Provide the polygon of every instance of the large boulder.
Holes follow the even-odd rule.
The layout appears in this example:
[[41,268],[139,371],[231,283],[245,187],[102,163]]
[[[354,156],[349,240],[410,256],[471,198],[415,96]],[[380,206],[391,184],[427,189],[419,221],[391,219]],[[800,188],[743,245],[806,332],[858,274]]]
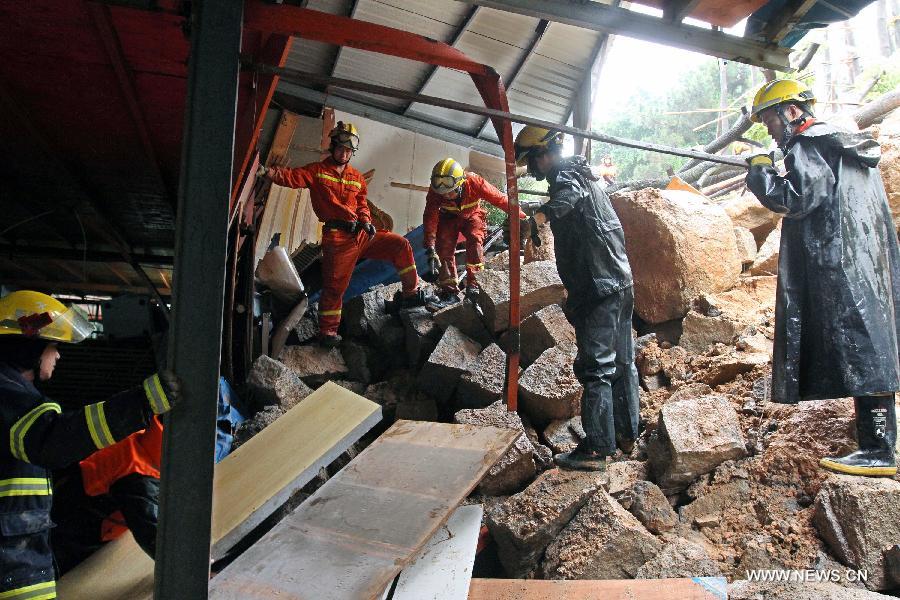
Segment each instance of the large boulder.
[[688,312],[683,321],[683,330],[679,344],[689,352],[699,354],[704,352],[714,343],[732,344],[744,328],[743,324],[723,316],[708,316],[697,311],[693,310]]
[[583,388],[575,376],[572,366],[576,352],[574,344],[568,343],[553,347],[542,353],[535,362],[526,369],[519,381],[519,396],[523,411],[536,422],[545,423],[555,420],[568,419],[580,414],[580,400]]
[[543,473],[523,491],[500,503],[494,505],[485,512],[485,521],[498,549],[498,554],[508,576],[516,578],[524,578],[536,568],[545,549],[595,492],[601,489],[602,478],[598,473],[580,472],[552,469]]
[[682,317],[686,314],[695,298],[702,294],[722,292],[732,287],[740,275],[742,267],[731,220],[722,208],[696,194],[679,190],[644,189],[639,191],[614,195],[612,201],[624,229],[628,256],[634,277],[635,311],[646,322],[655,324]]
[[814,523],[820,535],[826,542],[833,553],[842,563],[868,572],[866,586],[872,590],[885,590],[894,586],[886,572],[885,552],[900,540],[900,482],[886,478],[870,478],[835,475],[825,482],[816,498]]
[[423,307],[400,311],[400,318],[404,331],[407,363],[410,368],[419,368],[435,348],[441,336],[442,332],[435,322],[431,313]]
[[463,409],[454,414],[454,423],[482,426],[488,426],[519,431],[520,434],[515,443],[488,472],[479,484],[478,491],[489,496],[497,496],[515,493],[521,490],[535,477],[537,468],[534,460],[535,448],[526,434],[522,419],[517,413],[508,411],[506,405],[500,400],[483,409]]
[[636,577],[640,567],[655,556],[660,551],[662,544],[632,515],[605,491],[598,491],[590,499],[586,505],[559,534],[547,549],[542,567],[545,577],[551,579],[628,579]]
[[710,395],[665,404],[659,412],[657,429],[651,440],[648,454],[652,470],[657,482],[666,491],[682,488],[698,477],[710,472],[723,462],[746,456],[746,449],[737,412],[724,396]]
[[719,204],[729,216],[735,226],[750,230],[756,242],[758,248],[780,221],[782,216],[764,207],[752,193],[749,192],[740,196],[729,197]]
[[[555,261],[538,261],[522,266],[520,280],[520,315],[523,319],[544,307],[554,304],[561,304],[567,295],[557,272]],[[493,332],[500,332],[509,328],[509,319],[510,280],[508,271],[498,271],[486,270],[479,275],[481,291],[478,302],[484,314],[485,322]]]

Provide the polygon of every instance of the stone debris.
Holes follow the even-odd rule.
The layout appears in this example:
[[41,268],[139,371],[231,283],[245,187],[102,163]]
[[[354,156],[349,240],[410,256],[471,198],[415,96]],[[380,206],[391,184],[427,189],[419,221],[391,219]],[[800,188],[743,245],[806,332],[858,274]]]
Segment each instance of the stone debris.
[[341,326],[348,335],[356,337],[362,337],[368,335],[370,330],[370,324],[385,314],[385,301],[393,298],[394,294],[402,289],[401,283],[397,282],[387,286],[379,285],[372,288],[368,291],[347,301],[342,307]]
[[753,233],[745,227],[735,226],[734,230],[738,251],[742,265],[745,269],[755,261],[757,250],[757,244]]
[[554,453],[561,453],[573,450],[586,435],[583,429],[580,416],[567,419],[552,420],[544,430],[543,434],[545,440]]
[[310,387],[316,388],[327,381],[335,379],[345,379],[349,374],[349,370],[339,349],[335,348],[326,348],[316,345],[306,345],[304,346],[286,346],[281,354],[280,360]]
[[267,356],[262,355],[254,361],[247,383],[257,405],[279,405],[285,412],[312,393],[313,390],[300,379],[295,372],[282,363]]
[[555,261],[554,241],[553,234],[550,225],[546,223],[538,227],[538,234],[541,241],[541,246],[536,247],[529,238],[524,249],[524,264],[546,260]]
[[462,408],[483,408],[500,399],[504,388],[506,368],[506,353],[496,344],[492,343],[483,350],[469,367],[469,372],[463,373],[459,381],[457,392],[457,403]]
[[489,346],[493,341],[493,337],[485,325],[478,308],[469,301],[463,301],[433,313],[434,322],[443,330],[452,325],[469,337],[473,339],[483,346]]
[[468,373],[476,362],[482,346],[450,325],[443,334],[419,373],[418,382],[419,389],[441,401],[447,401],[452,397],[463,374]]
[[719,577],[723,575],[719,566],[712,558],[707,550],[703,546],[678,537],[675,541],[666,544],[658,554],[639,568],[636,577],[642,579],[689,578],[700,577]]
[[653,473],[662,489],[678,488],[687,484],[701,475],[711,472],[715,467],[725,461],[746,456],[746,449],[738,415],[727,399],[721,396],[712,395],[665,404],[660,411],[656,435],[648,452]]
[[555,579],[624,579],[635,578],[641,566],[656,556],[661,549],[662,543],[648,531],[640,522],[605,491],[598,491],[590,499],[586,505],[556,537],[546,550],[542,571],[546,578]]
[[877,592],[895,587],[887,575],[885,551],[900,540],[900,482],[887,478],[873,478],[833,475],[825,482],[816,498],[814,522],[817,530],[835,556],[843,563],[868,571],[866,587]]
[[633,460],[625,460],[627,461],[614,462],[607,467],[606,473],[608,481],[607,491],[611,495],[618,498],[625,492],[638,482],[649,478],[647,463]]
[[507,411],[506,405],[500,400],[483,409],[466,409],[456,412],[454,416],[455,423],[497,427],[507,429],[520,430],[521,434],[514,445],[489,471],[477,487],[481,493],[490,496],[508,495],[524,489],[535,476],[537,471],[534,459],[534,447],[526,434],[522,420],[517,413]]
[[390,366],[387,355],[375,346],[346,339],[340,346],[340,350],[349,371],[348,378],[352,380],[367,384],[381,379]]
[[659,534],[674,529],[678,522],[678,516],[672,508],[668,500],[659,487],[648,481],[637,481],[618,498],[619,503],[633,515],[652,533]]
[[[520,277],[520,313],[522,320],[544,307],[562,303],[567,295],[557,272],[555,262],[547,260],[530,263],[522,267]],[[509,272],[486,270],[479,275],[481,291],[478,302],[483,312],[486,324],[493,333],[500,333],[509,327]]]
[[760,247],[756,257],[749,271],[754,275],[776,275],[778,270],[778,263],[780,246],[781,228],[779,227],[771,232]]
[[552,469],[543,473],[523,491],[493,506],[485,515],[485,522],[498,548],[498,554],[508,576],[516,578],[526,577],[537,567],[545,549],[595,492],[601,489],[602,477],[596,473],[565,471]]
[[574,343],[575,339],[574,329],[565,316],[561,307],[556,303],[539,310],[522,321],[520,328],[521,341],[520,346],[521,363],[524,368],[530,365],[546,350],[565,342]]
[[553,347],[542,353],[534,363],[526,369],[519,381],[519,396],[523,411],[536,422],[544,423],[554,420],[567,419],[580,414],[580,401],[583,388],[574,375],[572,364],[576,351],[574,344],[568,343]]
[[612,195],[612,202],[624,229],[627,251],[634,278],[635,312],[647,323],[659,323],[683,317],[690,308],[693,300],[701,294],[723,292],[734,285],[743,270],[731,219],[721,207],[695,194],[679,190],[644,189],[639,191]]
[[434,321],[432,315],[423,307],[401,311],[400,318],[404,328],[406,356],[408,367],[415,369],[420,368],[434,350],[441,337],[441,330]]

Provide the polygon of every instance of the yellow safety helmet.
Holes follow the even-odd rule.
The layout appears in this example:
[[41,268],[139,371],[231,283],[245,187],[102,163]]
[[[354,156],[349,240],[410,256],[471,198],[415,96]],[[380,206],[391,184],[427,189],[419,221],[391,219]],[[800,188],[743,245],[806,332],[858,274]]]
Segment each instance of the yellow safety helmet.
[[21,335],[27,337],[34,337],[52,341],[77,343],[89,337],[94,328],[76,307],[68,307],[58,300],[40,292],[23,290],[11,293],[0,299],[0,335]]
[[786,102],[796,102],[804,105],[811,110],[815,103],[815,97],[812,91],[800,81],[787,79],[776,79],[765,84],[759,89],[754,98],[751,110],[750,118],[751,122],[760,123],[760,113],[770,108]]
[[328,135],[331,140],[332,146],[340,145],[349,148],[355,152],[359,146],[359,137],[357,129],[352,123],[345,123],[339,120],[336,125]]
[[435,164],[432,170],[430,182],[430,189],[439,194],[446,194],[461,187],[465,179],[465,173],[461,164],[452,158],[447,158]]
[[556,150],[561,149],[564,139],[564,134],[558,131],[531,125],[526,125],[517,135],[514,142],[516,158],[516,164],[519,166],[526,166],[528,156],[533,152],[543,150]]

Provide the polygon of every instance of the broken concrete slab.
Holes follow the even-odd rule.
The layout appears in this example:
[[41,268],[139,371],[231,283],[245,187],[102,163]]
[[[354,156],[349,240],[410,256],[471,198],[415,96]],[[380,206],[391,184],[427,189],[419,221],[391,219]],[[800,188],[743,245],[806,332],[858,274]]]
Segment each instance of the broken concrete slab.
[[347,366],[341,353],[337,348],[327,348],[317,345],[308,345],[304,346],[286,346],[281,355],[280,360],[309,386],[315,388],[329,380],[346,378],[349,373]]
[[575,330],[567,319],[560,305],[553,304],[539,310],[522,321],[520,328],[520,360],[524,368],[530,365],[546,350],[564,342],[575,343]]
[[[626,248],[634,279],[635,312],[647,323],[660,323],[685,316],[695,298],[704,293],[722,292],[732,287],[740,275],[742,268],[731,219],[721,207],[694,193],[678,190],[659,190],[648,188],[634,192],[614,194],[611,199],[625,232]],[[648,245],[645,240],[654,240]]]
[[633,515],[652,533],[659,534],[674,529],[678,522],[678,516],[672,508],[668,500],[659,487],[648,481],[637,481],[618,498],[621,505]]
[[567,419],[554,420],[543,430],[544,438],[554,453],[560,453],[572,451],[586,435],[583,429],[580,416]]
[[287,411],[314,391],[309,387],[290,369],[286,365],[262,354],[253,364],[247,383],[257,405],[270,405],[277,404]]
[[559,534],[546,550],[542,568],[545,579],[627,579],[635,577],[640,567],[657,555],[662,545],[640,522],[607,493],[601,490],[595,493],[577,515]]
[[506,405],[500,400],[483,409],[463,409],[454,414],[454,423],[494,427],[517,430],[521,432],[514,446],[492,467],[481,481],[478,488],[481,493],[490,496],[506,495],[521,491],[536,475],[536,465],[533,457],[534,447],[526,434],[522,420],[517,413],[507,411]]
[[[520,314],[523,319],[544,307],[554,304],[561,304],[567,295],[558,274],[554,261],[538,261],[523,266],[521,270],[520,285]],[[509,273],[504,271],[485,271],[478,277],[481,290],[478,301],[484,315],[485,323],[492,332],[501,332],[509,327]]]
[[344,303],[342,307],[341,324],[342,328],[349,336],[358,337],[366,336],[369,332],[369,323],[385,315],[385,299],[392,299],[395,293],[401,290],[402,285],[399,281],[388,286],[380,285],[375,286],[368,291],[353,298]]
[[498,554],[508,576],[514,578],[524,578],[537,567],[545,549],[562,529],[601,487],[603,477],[598,473],[552,470],[543,473],[523,491],[493,506],[485,515],[485,522],[497,546]]
[[734,480],[712,486],[706,489],[702,495],[692,502],[679,508],[679,517],[682,523],[689,525],[696,524],[698,520],[702,521],[710,517],[721,518],[726,509],[745,505],[750,497],[750,486],[747,480],[739,479]]
[[547,350],[540,355],[537,360],[526,369],[519,381],[519,395],[522,410],[536,423],[546,423],[554,420],[567,419],[580,414],[580,401],[583,388],[575,376],[572,365],[577,350],[574,344],[564,343]]
[[682,538],[677,538],[672,542],[665,545],[658,555],[640,567],[637,573],[637,579],[656,579],[708,577],[718,577],[723,575],[719,566],[712,558],[703,546],[691,542]]
[[738,416],[730,402],[723,396],[711,395],[664,404],[659,412],[657,430],[652,434],[648,452],[651,468],[658,483],[666,492],[685,486],[701,475],[711,472],[716,466],[728,460],[745,457],[747,453]]
[[506,368],[506,353],[496,344],[492,343],[483,350],[469,368],[469,372],[463,373],[459,381],[457,392],[457,403],[460,408],[483,408],[500,399],[504,388]]
[[444,332],[434,350],[429,356],[418,376],[418,385],[419,389],[440,401],[447,401],[452,397],[463,374],[468,373],[476,362],[481,349],[480,345],[453,326],[449,326]]
[[637,482],[648,478],[648,470],[646,462],[631,460],[610,463],[607,467],[608,488],[607,489],[608,493],[614,497],[619,497],[633,486]]
[[900,482],[886,478],[871,478],[837,475],[832,475],[823,485],[815,501],[814,525],[833,553],[841,562],[867,572],[869,577],[865,583],[868,589],[878,591],[888,589],[894,584],[887,575],[885,556],[885,551],[900,540]]
[[452,325],[483,346],[486,346],[493,342],[493,337],[485,325],[477,307],[469,301],[463,301],[433,313],[434,322],[443,330]]
[[418,368],[424,363],[435,348],[441,336],[441,330],[434,321],[432,314],[423,307],[401,311],[400,317],[405,333],[405,344],[407,359],[407,363],[410,368]]

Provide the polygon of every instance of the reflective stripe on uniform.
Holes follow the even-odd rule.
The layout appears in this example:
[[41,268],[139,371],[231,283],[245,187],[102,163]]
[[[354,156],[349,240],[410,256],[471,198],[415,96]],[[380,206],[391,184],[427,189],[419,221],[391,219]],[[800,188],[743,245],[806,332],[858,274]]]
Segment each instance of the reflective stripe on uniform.
[[444,279],[439,282],[442,284],[451,284],[456,285],[456,283],[457,283],[455,278],[447,278],[449,279]]
[[353,186],[357,188],[361,189],[362,185],[360,181],[348,180],[341,178],[337,178],[333,176],[322,173],[317,173],[316,176],[326,180]]
[[471,263],[467,263],[466,266],[467,268],[475,270],[481,269],[484,267],[484,263],[477,263],[473,264]]
[[167,397],[162,387],[158,373],[145,379],[143,383],[145,394],[150,404],[151,408],[155,414],[161,414],[167,412],[171,407]]
[[23,496],[43,496],[52,495],[52,490],[48,478],[14,478],[10,479],[0,479],[0,497]]
[[465,209],[477,206],[479,204],[480,200],[476,200],[475,202],[464,204],[460,206],[460,210],[465,210]]
[[38,405],[18,420],[10,429],[10,452],[12,456],[25,462],[29,462],[25,449],[25,437],[33,424],[42,414],[49,411],[53,411],[60,415],[61,409],[60,405],[51,402]]
[[[97,449],[102,449],[114,444],[116,441],[109,430],[105,415],[104,402],[101,402],[85,406],[85,417],[91,437]],[[146,391],[147,383],[146,379],[144,385]],[[153,402],[151,399],[151,407],[153,407]]]
[[454,206],[441,206],[441,210],[443,210],[453,212],[459,212],[461,208]]
[[342,309],[334,309],[336,310],[319,311],[319,315],[322,316],[330,316],[341,315],[342,311]]
[[413,264],[409,266],[400,270],[399,269],[397,274],[402,275],[412,270],[416,270],[416,266],[417,265]]
[[6,591],[0,592],[0,600],[50,600],[56,598],[56,581],[48,581]]

